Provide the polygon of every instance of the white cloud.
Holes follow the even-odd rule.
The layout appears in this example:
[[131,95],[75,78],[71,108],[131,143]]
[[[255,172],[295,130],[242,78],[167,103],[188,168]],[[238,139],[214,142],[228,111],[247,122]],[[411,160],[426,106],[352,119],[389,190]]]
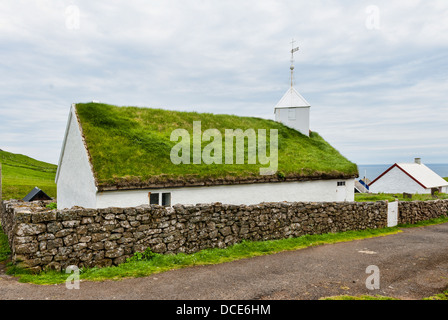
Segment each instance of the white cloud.
[[[119,1],[6,1],[0,3],[0,40],[4,49],[0,53],[0,95],[0,148],[13,150],[55,163],[58,159],[70,103],[97,100],[120,105],[134,105],[273,118],[272,108],[289,86],[289,43],[294,36],[301,50],[296,54],[296,87],[312,105],[312,128],[320,133],[349,159],[359,163],[394,162],[396,157],[418,151],[428,154],[428,161],[447,162],[446,139],[448,135],[444,122],[447,117],[447,87],[448,5],[446,1],[391,1],[378,0],[374,2],[286,1],[220,1],[214,0],[182,1],[178,0],[158,1],[135,0],[124,3]],[[373,4],[379,8],[380,29],[366,29],[366,7]],[[79,29],[67,28],[67,6],[79,7]],[[37,133],[39,140],[31,142],[20,132]]]

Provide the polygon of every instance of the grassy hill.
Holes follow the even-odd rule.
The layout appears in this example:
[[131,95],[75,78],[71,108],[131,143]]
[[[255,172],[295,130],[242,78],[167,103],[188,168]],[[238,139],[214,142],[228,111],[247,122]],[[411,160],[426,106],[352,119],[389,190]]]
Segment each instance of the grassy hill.
[[[283,177],[295,179],[326,177],[340,178],[358,176],[357,165],[349,161],[315,132],[308,137],[275,121],[252,117],[242,117],[233,115],[174,111],[153,108],[121,107],[97,103],[81,103],[76,105],[76,110],[82,126],[83,132],[88,148],[99,187],[132,186],[162,183],[171,179],[187,183],[191,180],[223,179],[230,180],[259,179],[259,169],[267,166],[259,164],[223,164],[198,164],[173,164],[170,159],[170,151],[177,142],[170,141],[170,136],[174,129],[186,129],[191,135],[193,131],[193,121],[201,121],[201,130],[216,129],[222,134],[228,129],[254,129],[257,133],[259,129],[266,129],[269,137],[269,129],[278,129],[278,171]],[[203,151],[208,143],[203,141],[201,148]],[[246,152],[248,147],[246,142]]]
[[56,184],[54,183],[57,166],[52,164],[47,163],[36,160],[24,155],[15,154],[0,150],[0,161],[2,164],[2,172],[3,182],[2,180],[3,191],[2,200],[13,199],[21,199],[27,195],[33,188],[37,186],[50,196],[54,198],[56,197]]

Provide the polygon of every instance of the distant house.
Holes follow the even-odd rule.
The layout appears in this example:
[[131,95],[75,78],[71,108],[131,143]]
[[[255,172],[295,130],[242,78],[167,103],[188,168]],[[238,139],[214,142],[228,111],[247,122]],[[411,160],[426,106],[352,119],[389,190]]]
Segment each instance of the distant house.
[[28,195],[23,198],[23,201],[29,202],[33,201],[42,200],[52,200],[52,198],[39,188],[37,187],[35,187]]
[[368,184],[365,183],[364,180],[360,179],[361,180],[355,180],[355,193],[370,193]]
[[445,180],[421,162],[421,158],[416,158],[414,163],[396,163],[389,168],[370,183],[369,186],[370,192],[375,193],[395,193],[428,194],[435,192],[448,193],[448,181]]

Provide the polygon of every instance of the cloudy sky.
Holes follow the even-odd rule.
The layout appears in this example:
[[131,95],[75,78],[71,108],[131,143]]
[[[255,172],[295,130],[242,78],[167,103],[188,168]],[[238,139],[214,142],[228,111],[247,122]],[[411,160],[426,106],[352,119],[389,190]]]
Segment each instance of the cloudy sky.
[[385,1],[211,0],[53,1],[35,1],[1,0],[0,9],[0,149],[23,154],[48,162],[57,163],[71,103],[98,100],[109,104],[154,107],[178,110],[233,114],[273,119],[273,107],[288,89],[291,39],[301,48],[295,55],[295,87],[311,104],[311,129],[318,132],[345,156],[357,164],[385,164],[410,161],[419,156],[427,163],[448,163],[448,1],[415,0]]

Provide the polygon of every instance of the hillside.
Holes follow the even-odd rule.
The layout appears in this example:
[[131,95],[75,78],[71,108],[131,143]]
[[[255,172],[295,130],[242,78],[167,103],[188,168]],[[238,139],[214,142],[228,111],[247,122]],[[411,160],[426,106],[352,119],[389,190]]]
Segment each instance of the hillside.
[[[89,151],[99,188],[104,190],[110,188],[142,187],[166,183],[185,184],[201,182],[218,181],[229,183],[233,181],[254,180],[260,179],[259,169],[266,166],[259,163],[247,164],[247,140],[245,147],[246,160],[244,164],[220,164],[173,164],[170,159],[170,151],[177,142],[171,141],[170,136],[174,129],[186,129],[192,136],[193,128],[193,121],[201,121],[201,130],[216,129],[224,136],[225,129],[255,129],[266,129],[268,139],[270,129],[278,129],[278,172],[280,177],[294,180],[354,177],[358,175],[357,166],[344,157],[315,132],[308,137],[275,121],[252,117],[243,117],[231,115],[205,113],[170,111],[162,109],[130,107],[120,107],[97,103],[82,103],[75,106]],[[202,142],[201,150],[210,142]],[[277,175],[271,179],[278,179]]]
[[56,197],[56,185],[54,182],[57,166],[52,164],[47,163],[36,160],[24,155],[16,154],[0,150],[0,161],[2,164],[2,171],[3,181],[2,180],[3,191],[2,200],[11,199],[21,199],[27,195],[33,188],[37,186],[50,196],[54,198]]

